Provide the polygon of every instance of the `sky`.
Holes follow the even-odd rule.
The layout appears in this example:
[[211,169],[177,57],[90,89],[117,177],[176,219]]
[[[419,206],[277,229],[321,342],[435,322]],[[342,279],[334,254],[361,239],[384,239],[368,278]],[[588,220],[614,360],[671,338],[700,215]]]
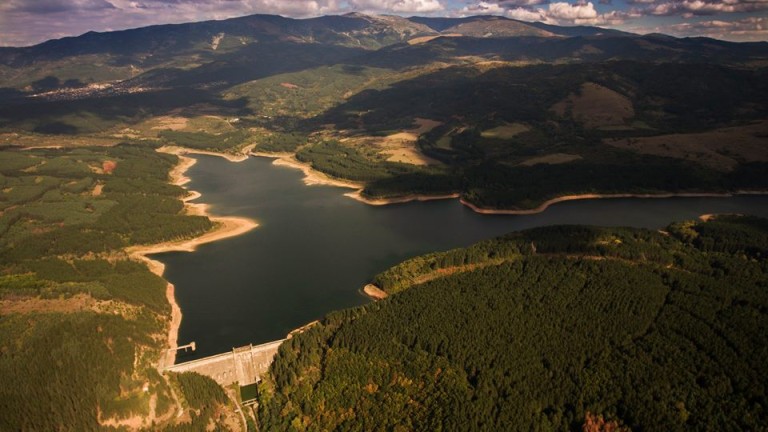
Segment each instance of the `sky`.
[[158,24],[177,23],[228,18],[253,14],[275,14],[298,18],[354,12],[382,14],[459,17],[473,15],[499,15],[526,21],[537,21],[560,25],[594,25],[639,33],[664,33],[680,37],[691,36],[704,36],[734,41],[768,41],[768,0],[474,0],[0,0],[0,46],[28,46],[50,39],[79,35],[88,31],[112,31]]

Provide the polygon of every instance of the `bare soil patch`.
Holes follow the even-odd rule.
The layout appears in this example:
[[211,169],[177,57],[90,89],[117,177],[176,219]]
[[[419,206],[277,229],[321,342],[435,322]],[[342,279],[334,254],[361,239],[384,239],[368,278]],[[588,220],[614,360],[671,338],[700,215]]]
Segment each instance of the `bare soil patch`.
[[103,183],[99,183],[95,185],[91,192],[91,195],[95,197],[99,196],[101,195],[103,191],[104,185]]
[[380,300],[388,297],[387,293],[375,285],[371,284],[367,284],[363,289],[364,293],[375,300]]
[[184,117],[172,116],[161,116],[163,117],[158,117],[150,121],[154,124],[151,128],[153,130],[168,130],[177,131],[185,129],[189,123],[189,119]]

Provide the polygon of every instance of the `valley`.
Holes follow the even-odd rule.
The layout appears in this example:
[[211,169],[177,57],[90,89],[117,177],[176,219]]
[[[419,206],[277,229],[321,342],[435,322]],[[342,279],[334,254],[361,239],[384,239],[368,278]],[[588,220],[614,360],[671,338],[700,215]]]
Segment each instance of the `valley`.
[[[25,47],[0,47],[0,375],[0,430],[577,430],[595,422],[633,430],[758,430],[766,421],[764,341],[768,170],[768,44],[636,34],[593,26],[559,26],[494,16],[410,17],[354,13],[303,19],[264,15],[85,34]],[[286,337],[291,330],[318,321],[284,342],[267,374],[248,395],[259,403],[244,410],[239,385],[221,386],[202,374],[162,372],[175,361],[177,343],[199,342],[194,358]]]

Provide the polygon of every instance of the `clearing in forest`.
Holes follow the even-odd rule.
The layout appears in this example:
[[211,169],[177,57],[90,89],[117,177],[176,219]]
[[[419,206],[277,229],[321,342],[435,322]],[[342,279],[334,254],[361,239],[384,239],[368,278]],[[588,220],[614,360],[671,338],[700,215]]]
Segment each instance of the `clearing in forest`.
[[768,162],[768,119],[760,122],[741,126],[722,128],[700,133],[682,134],[672,134],[649,137],[645,137],[605,140],[606,144],[619,148],[634,151],[638,153],[683,159],[692,161],[708,167],[722,171],[729,171],[735,168],[739,163],[748,162]]
[[434,120],[418,118],[414,121],[418,127],[388,135],[384,137],[360,136],[348,138],[341,140],[350,145],[357,146],[368,146],[379,149],[379,153],[385,157],[387,161],[405,163],[415,165],[425,165],[438,164],[439,162],[421,153],[417,146],[418,137],[422,134],[428,132],[442,123]]
[[635,115],[632,102],[625,96],[613,90],[594,83],[587,82],[582,85],[580,92],[571,94],[566,98],[552,106],[551,110],[561,116],[571,115],[576,120],[581,122],[588,128],[596,128],[623,125]]

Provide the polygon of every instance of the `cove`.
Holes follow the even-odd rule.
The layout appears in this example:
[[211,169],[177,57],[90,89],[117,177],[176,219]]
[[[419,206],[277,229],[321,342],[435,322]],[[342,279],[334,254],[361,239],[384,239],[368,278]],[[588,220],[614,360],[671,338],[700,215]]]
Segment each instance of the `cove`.
[[383,206],[371,206],[342,196],[348,189],[326,186],[304,186],[302,173],[295,169],[273,166],[271,159],[253,158],[235,164],[220,157],[196,155],[198,162],[185,174],[192,179],[186,186],[203,194],[199,201],[210,204],[213,215],[253,217],[261,226],[244,235],[200,246],[195,253],[175,252],[152,255],[166,265],[165,278],[176,286],[176,300],[184,314],[178,336],[180,344],[196,341],[197,352],[178,354],[177,363],[230,350],[237,346],[260,343],[283,338],[292,330],[336,310],[360,305],[370,301],[359,290],[377,273],[413,256],[467,245],[512,231],[553,224],[580,224],[661,228],[674,221],[694,218],[707,213],[741,213],[768,217],[768,196],[741,196],[722,198],[610,199],[574,201],[555,204],[542,213],[531,215],[480,215],[463,206],[456,200],[416,202]]

